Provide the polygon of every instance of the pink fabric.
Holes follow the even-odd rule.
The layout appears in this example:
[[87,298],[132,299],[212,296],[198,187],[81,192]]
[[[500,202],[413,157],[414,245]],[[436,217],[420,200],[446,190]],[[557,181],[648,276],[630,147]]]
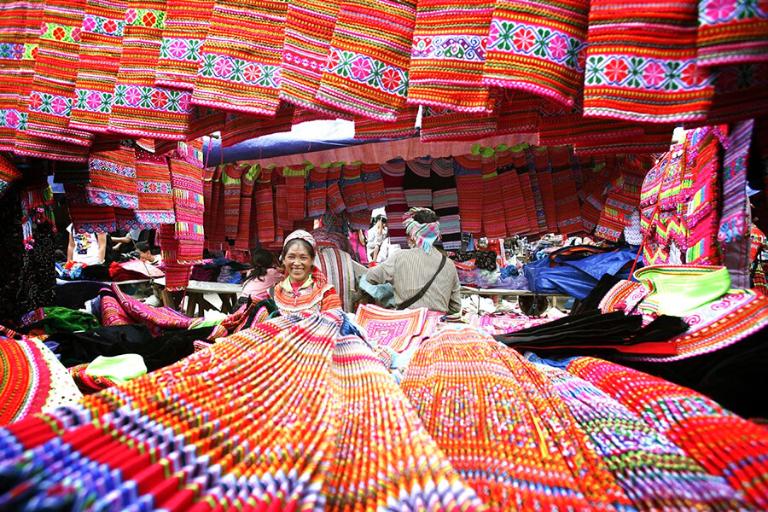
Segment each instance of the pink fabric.
[[268,269],[267,274],[260,279],[258,278],[251,279],[246,282],[243,288],[242,295],[250,297],[253,300],[260,300],[267,297],[269,288],[278,284],[282,280],[283,276],[279,270],[275,269]]

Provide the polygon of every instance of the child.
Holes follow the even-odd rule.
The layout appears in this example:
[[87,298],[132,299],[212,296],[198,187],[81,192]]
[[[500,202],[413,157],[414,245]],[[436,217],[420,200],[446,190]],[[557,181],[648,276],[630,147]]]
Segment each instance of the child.
[[249,273],[244,285],[241,297],[250,297],[252,300],[257,301],[267,298],[269,289],[281,281],[283,277],[282,273],[276,268],[276,262],[273,254],[267,250],[261,249],[252,250],[251,261],[252,270]]

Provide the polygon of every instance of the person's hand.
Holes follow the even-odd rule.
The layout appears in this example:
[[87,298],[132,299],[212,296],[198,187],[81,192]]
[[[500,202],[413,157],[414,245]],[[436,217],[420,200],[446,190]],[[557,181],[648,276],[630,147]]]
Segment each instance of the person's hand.
[[380,235],[382,235],[384,230],[384,225],[381,219],[380,218],[377,222],[377,233]]

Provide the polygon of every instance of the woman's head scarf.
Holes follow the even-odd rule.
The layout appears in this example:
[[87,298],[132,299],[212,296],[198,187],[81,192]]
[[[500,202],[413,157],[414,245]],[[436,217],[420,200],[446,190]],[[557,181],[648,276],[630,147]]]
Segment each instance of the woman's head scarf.
[[407,235],[414,240],[416,246],[428,254],[434,244],[440,237],[440,231],[439,222],[421,223],[415,220],[413,216],[421,211],[426,211],[433,212],[425,208],[413,208],[404,214],[403,219],[403,224]]
[[302,240],[308,243],[314,248],[316,248],[316,241],[314,237],[308,232],[304,230],[295,230],[286,237],[283,244],[283,249],[287,246],[289,242],[293,240],[298,239]]

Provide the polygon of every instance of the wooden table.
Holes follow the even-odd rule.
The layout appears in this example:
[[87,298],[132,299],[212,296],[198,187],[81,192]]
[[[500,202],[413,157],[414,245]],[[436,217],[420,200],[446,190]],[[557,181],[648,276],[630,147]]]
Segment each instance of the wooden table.
[[[190,280],[186,289],[187,303],[185,314],[190,317],[202,316],[207,309],[216,309],[213,305],[204,298],[204,295],[213,293],[218,294],[222,301],[222,305],[220,311],[223,313],[229,313],[233,311],[237,302],[238,295],[242,292],[242,284],[233,284]],[[165,289],[165,278],[157,278],[152,283],[163,288],[162,293],[164,305],[176,308],[176,306],[170,295]]]
[[[463,296],[476,295],[483,297],[491,297],[496,303],[500,298],[509,297],[514,297],[518,299],[518,305],[520,297],[545,297],[550,306],[555,305],[556,299],[568,299],[572,297],[564,294],[542,293],[526,290],[518,290],[499,288],[493,288],[485,289],[466,286],[462,286],[460,291]],[[478,300],[478,315],[480,312],[480,304]]]

